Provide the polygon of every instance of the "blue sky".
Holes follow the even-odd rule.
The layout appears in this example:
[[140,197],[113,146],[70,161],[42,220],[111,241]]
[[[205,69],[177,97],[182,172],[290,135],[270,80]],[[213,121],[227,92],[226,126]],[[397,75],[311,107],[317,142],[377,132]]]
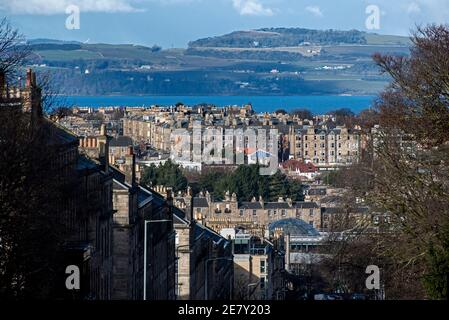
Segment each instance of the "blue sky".
[[[385,34],[408,35],[410,30],[417,24],[434,23],[449,23],[449,0],[227,0],[0,0],[0,16],[5,16],[29,38],[45,38],[112,43],[131,43],[148,45],[159,44],[166,48],[187,46],[188,41],[204,37],[219,35],[237,30],[245,30],[263,27],[301,27],[319,29],[357,29],[366,31],[365,22],[368,16],[364,11],[368,5],[377,5],[380,10],[380,29],[374,32]],[[80,30],[69,30],[64,26],[67,16],[66,9],[71,3],[80,7]]]

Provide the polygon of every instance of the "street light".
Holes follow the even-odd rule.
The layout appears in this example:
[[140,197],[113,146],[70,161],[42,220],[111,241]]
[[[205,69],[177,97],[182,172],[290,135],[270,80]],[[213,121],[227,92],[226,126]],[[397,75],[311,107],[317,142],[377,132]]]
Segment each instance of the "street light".
[[207,267],[208,263],[212,261],[223,260],[233,261],[233,259],[231,258],[221,257],[217,257],[219,258],[211,258],[206,260],[205,265],[205,300],[208,300],[208,293],[207,289],[208,285],[208,271]]
[[147,276],[146,278],[147,260],[147,224],[150,223],[157,223],[172,222],[172,220],[167,220],[169,219],[165,220],[145,220],[144,227],[145,231],[144,229],[144,281],[143,296],[143,300],[146,300],[146,282]]

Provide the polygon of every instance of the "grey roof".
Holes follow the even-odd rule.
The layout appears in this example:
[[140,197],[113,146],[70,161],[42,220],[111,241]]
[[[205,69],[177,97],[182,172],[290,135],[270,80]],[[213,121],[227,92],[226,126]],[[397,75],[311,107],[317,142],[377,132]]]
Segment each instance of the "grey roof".
[[43,124],[49,129],[50,136],[49,139],[51,143],[54,143],[58,145],[78,145],[78,138],[71,132],[67,129],[61,125],[53,122],[46,118],[43,118],[44,120]]
[[92,160],[84,156],[85,155],[81,155],[77,157],[76,169],[80,171],[83,170],[93,170],[98,169],[98,165]]
[[118,138],[114,138],[109,142],[110,147],[125,147],[132,146],[133,144],[132,140],[130,137],[124,136],[119,136]]
[[318,204],[315,202],[295,202],[294,204],[293,202],[293,207],[296,208],[311,209],[315,208],[319,208]]
[[173,206],[172,209],[172,213],[173,211],[174,218],[178,218],[180,220],[184,222],[187,222],[186,217],[186,213],[177,207]]
[[265,204],[265,208],[268,209],[289,209],[290,207],[288,203],[284,202],[269,202]]
[[143,207],[151,201],[153,200],[153,196],[151,192],[140,186],[139,185],[138,196],[138,201],[140,209],[142,207]]
[[242,202],[242,203],[239,208],[242,209],[254,209],[252,210],[258,209],[262,209],[262,205],[258,202]]
[[215,245],[219,245],[225,248],[230,244],[230,241],[226,239],[211,229],[199,223],[195,223],[194,228],[194,234],[195,240],[197,240],[203,237],[205,237],[211,239]]
[[193,207],[196,208],[207,208],[209,207],[208,202],[206,198],[202,198],[196,197],[193,200]]
[[290,218],[276,221],[270,224],[269,227],[270,232],[272,232],[276,229],[281,229],[285,232],[293,236],[320,236],[319,232],[309,224],[300,219]]

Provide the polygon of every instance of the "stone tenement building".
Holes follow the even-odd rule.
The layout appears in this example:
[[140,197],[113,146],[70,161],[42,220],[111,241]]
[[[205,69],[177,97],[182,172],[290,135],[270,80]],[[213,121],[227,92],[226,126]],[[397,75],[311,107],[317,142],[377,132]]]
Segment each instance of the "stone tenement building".
[[4,73],[0,71],[0,101],[3,106],[14,105],[22,109],[26,113],[31,115],[32,120],[44,117],[43,116],[41,89],[37,84],[36,75],[31,69],[27,69],[25,85],[24,87],[18,86],[9,86],[6,81],[6,77]]
[[266,202],[260,197],[257,201],[254,197],[251,202],[243,202],[239,203],[235,194],[230,195],[227,191],[224,201],[213,201],[209,193],[201,194],[197,197],[192,198],[191,190],[189,188],[185,194],[176,196],[174,200],[176,206],[188,212],[190,209],[190,202],[193,207],[193,214],[195,219],[203,224],[219,233],[222,229],[229,228],[242,228],[254,235],[263,237],[268,229],[268,225],[273,222],[281,219],[292,218],[298,218],[318,229],[323,228],[323,224],[320,206],[314,202],[294,202],[289,199],[285,199],[280,198],[277,202]]
[[231,242],[205,226],[191,218],[191,213],[187,214],[179,209],[175,208],[174,212],[175,220],[175,227],[177,235],[176,239],[177,273],[177,297],[181,300],[228,300],[232,299],[234,275],[232,248]]
[[[58,220],[67,232],[65,236],[60,258],[62,263],[61,270],[56,270],[58,282],[54,284],[58,297],[69,299],[93,299],[106,300],[111,298],[112,254],[112,176],[109,172],[104,152],[105,148],[104,139],[97,146],[97,157],[93,160],[81,155],[78,150],[79,141],[77,137],[43,116],[42,107],[41,90],[36,81],[36,76],[32,69],[27,69],[25,87],[8,87],[4,74],[0,72],[0,113],[4,107],[20,108],[25,116],[30,116],[30,121],[37,127],[42,127],[46,133],[45,142],[53,146],[57,152],[54,156],[53,166],[56,170],[59,180],[70,186],[71,192],[66,192],[56,213]],[[64,285],[66,277],[65,268],[69,265],[77,265],[80,270],[81,289],[75,292],[67,290]]]
[[224,236],[230,238],[233,244],[234,266],[234,300],[283,300],[285,297],[285,283],[284,278],[285,266],[283,244],[282,238],[276,239],[272,242],[266,239],[253,236],[240,230],[232,229],[223,229],[221,233]]
[[85,137],[99,135],[101,124],[106,124],[109,136],[117,137],[123,134],[123,126],[122,122],[123,114],[122,108],[118,107],[102,107],[98,108],[90,107],[74,107],[68,112],[63,112],[63,114],[54,114],[50,116],[52,120],[67,128],[76,135]]
[[[145,227],[147,228],[147,261],[146,272],[147,276],[146,287],[146,300],[175,300],[175,233],[173,225],[173,209],[171,201],[164,199],[155,193],[138,185],[136,181],[136,170],[135,157],[130,148],[124,156],[128,159],[125,165],[127,171],[123,172],[112,166],[108,167],[113,176],[113,207],[114,211],[112,251],[113,263],[111,293],[111,298],[119,300],[142,300],[144,296],[144,241]],[[104,145],[101,149],[105,161],[109,164],[109,160],[114,158],[109,151],[109,142],[114,140],[105,134],[105,125],[101,125],[100,136],[83,138],[80,142],[80,149],[91,157],[95,156],[96,151],[100,145]]]
[[[224,148],[229,138],[226,134],[226,130],[231,129],[237,130],[241,129],[244,133],[248,130],[254,130],[257,136],[259,129],[265,129],[267,134],[271,128],[279,131],[278,140],[279,158],[280,163],[291,158],[312,163],[319,167],[336,167],[357,162],[362,149],[362,139],[360,130],[342,126],[337,127],[319,117],[313,120],[305,120],[286,114],[255,114],[251,109],[243,108],[208,108],[201,110],[193,108],[177,107],[171,108],[139,109],[139,112],[129,111],[123,120],[123,134],[133,139],[135,144],[149,144],[154,148],[168,153],[174,150],[177,142],[172,135],[176,129],[184,129],[191,134],[195,125],[200,125],[203,133],[202,151],[209,140],[221,141]],[[204,134],[206,128],[215,129],[214,133],[208,132],[209,136]],[[234,138],[233,146],[234,152],[238,144],[237,138]],[[244,148],[249,146],[246,140]]]
[[290,149],[290,154],[293,158],[307,162],[311,162],[318,167],[333,167],[355,163],[358,161],[361,151],[361,132],[358,130],[353,130],[343,127],[338,127],[330,129],[324,127],[320,128],[314,127],[310,127],[298,128],[290,127],[289,133]]

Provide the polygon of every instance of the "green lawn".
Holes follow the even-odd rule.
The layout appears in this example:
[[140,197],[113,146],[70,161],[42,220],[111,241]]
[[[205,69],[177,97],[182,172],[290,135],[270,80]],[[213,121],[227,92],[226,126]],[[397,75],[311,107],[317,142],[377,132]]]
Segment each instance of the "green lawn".
[[46,60],[61,61],[67,61],[79,59],[97,59],[101,58],[101,54],[97,52],[88,51],[84,50],[47,50],[43,51],[36,51],[35,53],[41,57]]

